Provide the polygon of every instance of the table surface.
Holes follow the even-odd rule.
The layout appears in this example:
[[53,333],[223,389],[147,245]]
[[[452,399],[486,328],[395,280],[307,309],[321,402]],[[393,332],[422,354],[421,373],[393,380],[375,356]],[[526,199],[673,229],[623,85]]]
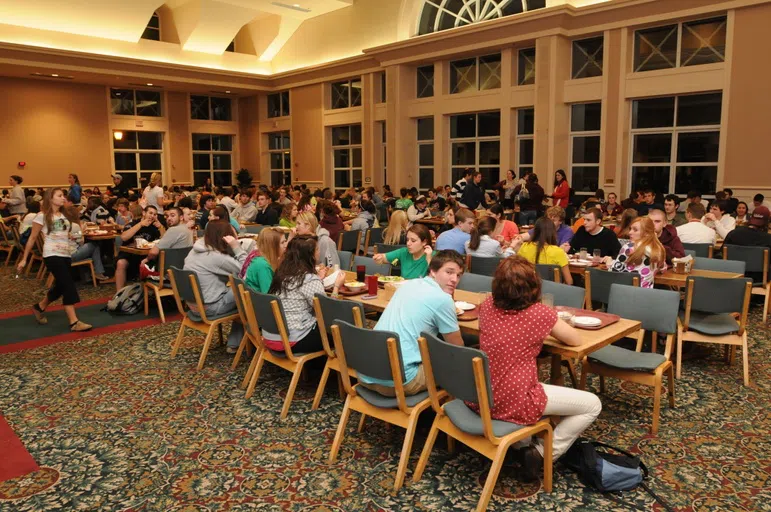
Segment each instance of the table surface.
[[[685,287],[688,276],[701,277],[719,278],[726,279],[732,279],[744,277],[744,275],[739,273],[716,271],[700,269],[692,269],[690,273],[684,274],[675,273],[673,269],[669,268],[664,273],[656,273],[654,277],[654,284],[666,286],[670,286]],[[578,266],[571,264],[569,266],[571,274],[576,274],[583,275],[588,266]],[[599,268],[603,270],[607,270],[606,266],[602,265],[594,268]]]
[[417,223],[435,225],[442,225],[446,222],[444,218],[436,217],[432,217],[430,218],[425,218],[414,221]]
[[134,242],[126,245],[121,245],[119,248],[119,252],[123,252],[131,254],[146,255],[150,250],[153,246],[148,246],[144,248],[137,248]]

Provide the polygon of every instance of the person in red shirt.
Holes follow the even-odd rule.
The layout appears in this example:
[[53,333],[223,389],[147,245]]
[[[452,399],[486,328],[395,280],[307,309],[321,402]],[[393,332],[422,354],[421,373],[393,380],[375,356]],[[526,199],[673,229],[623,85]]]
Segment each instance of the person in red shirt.
[[564,170],[560,169],[555,172],[554,189],[552,196],[553,202],[553,206],[559,206],[563,208],[566,208],[568,204],[570,194],[570,190]]
[[[522,425],[534,424],[544,416],[563,416],[554,431],[553,444],[553,459],[556,460],[565,453],[582,432],[591,425],[601,411],[601,402],[597,396],[588,392],[539,382],[537,360],[545,338],[550,335],[567,345],[576,346],[582,343],[577,331],[558,317],[554,309],[541,303],[541,282],[534,265],[520,256],[514,256],[502,260],[494,276],[492,294],[480,307],[479,323],[480,329],[480,348],[488,355],[493,399],[492,418]],[[537,476],[543,463],[543,448],[538,439],[535,444],[524,448],[522,455],[527,476]]]

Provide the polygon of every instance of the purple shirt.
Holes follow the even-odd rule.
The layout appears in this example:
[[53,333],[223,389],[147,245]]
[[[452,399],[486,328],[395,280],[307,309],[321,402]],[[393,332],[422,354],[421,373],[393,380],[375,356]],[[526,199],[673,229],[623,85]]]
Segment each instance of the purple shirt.
[[[571,228],[563,223],[562,222],[557,230],[557,245],[561,245],[565,243],[568,243],[573,239],[574,233]],[[530,229],[528,233],[531,238],[533,237],[534,229]]]

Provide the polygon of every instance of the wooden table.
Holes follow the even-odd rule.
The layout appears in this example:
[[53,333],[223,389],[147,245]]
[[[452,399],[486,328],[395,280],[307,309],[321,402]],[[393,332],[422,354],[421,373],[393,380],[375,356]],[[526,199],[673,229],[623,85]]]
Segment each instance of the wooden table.
[[443,217],[428,217],[430,218],[425,218],[415,221],[415,223],[423,224],[433,226],[439,226],[444,225],[446,221]]
[[88,232],[84,232],[84,239],[91,241],[100,241],[113,240],[121,235],[115,232],[107,233],[109,234],[89,234]]
[[693,268],[690,273],[684,274],[677,274],[671,269],[669,269],[663,273],[655,275],[654,283],[662,285],[673,286],[681,288],[685,287],[686,281],[689,276],[698,277],[705,277],[727,279],[743,278],[744,274],[708,270]]
[[144,256],[148,254],[152,246],[148,246],[144,248],[139,248],[133,243],[125,245],[121,245],[119,248],[119,252],[124,252],[130,254],[140,255]]
[[[641,322],[621,318],[618,322],[597,330],[577,329],[582,339],[582,344],[578,346],[570,346],[562,343],[550,336],[544,340],[544,351],[551,355],[551,384],[562,385],[564,381],[562,376],[561,365],[562,358],[582,360],[585,356],[617,341],[631,334],[638,332],[641,327]],[[383,311],[389,302],[383,289],[379,289],[377,299],[362,300],[363,295],[347,297],[340,295],[341,298],[358,302],[378,311]],[[474,304],[481,304],[485,298],[485,294],[460,290],[456,290],[454,296],[455,300],[465,301]],[[461,332],[474,335],[480,335],[479,320],[458,321]],[[346,272],[350,279],[355,280],[355,273]]]

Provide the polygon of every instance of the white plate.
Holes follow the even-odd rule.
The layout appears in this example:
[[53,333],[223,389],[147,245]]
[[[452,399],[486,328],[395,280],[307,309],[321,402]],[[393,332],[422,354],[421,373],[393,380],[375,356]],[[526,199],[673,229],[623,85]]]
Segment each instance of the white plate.
[[356,283],[352,282],[348,282],[350,283],[345,283],[345,286],[350,289],[358,289],[362,288],[366,286],[366,284],[361,282]]
[[454,306],[458,309],[465,311],[473,310],[476,306],[476,305],[463,301],[456,301]]
[[333,286],[334,285],[338,275],[340,271],[338,270],[325,277],[324,281],[323,279],[323,284],[325,288],[329,288]]
[[603,322],[599,319],[594,317],[582,316],[574,316],[573,319],[573,324],[586,327],[594,327],[598,326]]
[[578,266],[588,266],[592,263],[590,261],[582,260],[571,260],[570,263],[571,265]]

